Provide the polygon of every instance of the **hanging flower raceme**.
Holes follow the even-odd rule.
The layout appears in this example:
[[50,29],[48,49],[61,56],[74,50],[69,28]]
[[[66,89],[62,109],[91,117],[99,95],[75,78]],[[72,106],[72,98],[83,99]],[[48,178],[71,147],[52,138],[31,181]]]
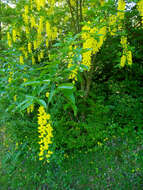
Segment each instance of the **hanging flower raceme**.
[[7,32],[7,34],[8,46],[11,47],[12,46],[12,42],[11,37],[9,32]]
[[24,10],[24,12],[22,16],[23,18],[24,23],[27,25],[28,25],[29,19],[28,17],[29,9],[28,5],[25,5]]
[[32,56],[32,62],[33,66],[35,63],[35,59],[33,55]]
[[140,0],[137,4],[137,8],[140,13],[142,23],[143,25],[143,0]]
[[16,42],[16,37],[17,33],[15,29],[13,29],[12,32],[13,42]]
[[24,62],[22,54],[19,58],[20,65],[21,63],[23,66]]
[[115,35],[117,30],[116,26],[117,16],[116,15],[113,15],[109,16],[109,31],[112,36],[114,36]]
[[[20,63],[20,64],[24,64],[24,59],[32,60],[31,61],[33,65],[36,63],[35,56],[35,50],[40,49],[39,47],[45,43],[46,47],[48,47],[50,42],[51,41],[56,39],[58,34],[57,28],[54,25],[53,28],[47,19],[47,18],[46,14],[41,14],[41,9],[47,11],[46,4],[47,3],[49,10],[55,4],[55,0],[48,0],[50,1],[42,0],[29,0],[22,11],[21,15],[22,15],[23,22],[23,26],[18,28],[21,30],[17,30],[16,26],[14,24],[14,26],[11,33],[9,31],[7,34],[8,46],[10,47],[16,43],[16,47],[20,46],[20,44],[24,43],[24,47],[19,47],[20,52],[21,56],[19,57]],[[37,56],[39,63],[44,56],[44,55],[42,51],[40,51],[38,55]],[[19,25],[21,24],[20,22]]]
[[39,160],[43,160],[45,156],[48,160],[49,158],[53,152],[49,150],[50,144],[52,144],[52,142],[53,132],[52,134],[53,129],[51,125],[50,116],[50,114],[47,114],[45,111],[44,107],[42,106],[40,106],[38,110],[39,114],[38,112],[38,122],[39,126],[38,128],[39,136],[40,142],[39,140],[40,147]]
[[117,14],[118,28],[120,30],[122,30],[123,26],[123,21],[125,13],[125,9],[126,5],[125,0],[118,0],[118,5],[117,12],[118,10]]
[[30,19],[31,24],[31,28],[36,28],[36,22],[35,18],[31,15],[31,21]]
[[127,57],[128,65],[132,65],[132,52],[131,51],[127,51]]
[[49,22],[47,20],[46,23],[46,30],[47,38],[50,39],[51,39],[52,33],[51,27]]
[[126,5],[125,0],[118,0],[118,5],[117,12],[118,10],[117,15],[118,19],[123,20],[124,18],[124,13]]
[[120,42],[123,48],[123,54],[121,58],[120,65],[122,67],[124,67],[126,63],[127,60],[128,64],[128,65],[132,65],[132,52],[129,50],[128,49],[127,37],[126,36],[122,36],[121,39],[121,41]]
[[103,6],[104,6],[105,2],[105,0],[100,0],[100,5]]
[[[88,70],[90,70],[91,64],[91,58],[92,54],[96,54],[99,50],[103,44],[103,43],[106,38],[106,26],[103,27],[99,29],[95,27],[93,28],[88,27],[90,26],[85,26],[81,29],[83,30],[82,37],[83,41],[84,39],[83,48],[84,50],[88,50],[87,51],[83,53],[82,58],[82,64],[88,67]],[[99,40],[94,39],[93,35],[95,35],[95,34],[99,35]]]
[[122,55],[120,63],[121,68],[122,67],[124,67],[126,63],[126,56],[124,55]]

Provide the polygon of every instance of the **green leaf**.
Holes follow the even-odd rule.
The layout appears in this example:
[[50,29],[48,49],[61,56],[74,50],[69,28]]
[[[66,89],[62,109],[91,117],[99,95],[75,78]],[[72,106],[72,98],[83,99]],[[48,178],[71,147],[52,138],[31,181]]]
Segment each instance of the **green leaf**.
[[75,97],[73,93],[74,92],[68,92],[64,90],[63,93],[65,97],[66,97],[70,104],[74,112],[75,117],[77,114],[77,106],[75,104]]
[[42,99],[35,98],[35,101],[45,108],[46,110],[47,106],[46,102]]
[[27,98],[26,100],[25,100],[19,104],[16,108],[16,110],[20,108],[20,110],[22,106],[28,102]]
[[23,106],[22,106],[20,110],[22,111],[29,107],[29,106],[34,102],[30,101],[28,102]]
[[41,84],[47,84],[48,83],[49,85],[50,81],[51,80],[44,80],[42,81],[31,81],[23,83],[22,86],[24,86],[33,85],[33,86]]
[[71,83],[62,83],[64,84],[60,84],[58,87],[58,89],[63,89],[64,90],[65,89],[70,90],[74,90],[75,88],[73,84]]
[[48,103],[50,103],[54,95],[56,94],[55,85],[52,85],[50,93],[48,100]]

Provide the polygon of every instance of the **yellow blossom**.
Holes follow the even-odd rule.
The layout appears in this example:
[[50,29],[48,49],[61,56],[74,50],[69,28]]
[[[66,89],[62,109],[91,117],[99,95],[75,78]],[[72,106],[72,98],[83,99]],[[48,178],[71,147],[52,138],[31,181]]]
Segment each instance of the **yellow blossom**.
[[76,5],[76,0],[70,0],[70,2],[71,6],[75,7]]
[[124,20],[124,15],[125,7],[126,5],[125,0],[118,0],[118,6],[117,11],[118,9],[117,17],[122,20],[123,18]]
[[11,47],[12,45],[11,37],[9,32],[7,32],[7,34],[8,46]]
[[32,58],[32,64],[35,64],[35,59],[33,55]]
[[53,132],[53,129],[50,123],[49,122],[51,116],[45,112],[45,110],[43,106],[40,106],[38,110],[39,114],[38,112],[38,125],[39,123],[38,129],[40,141],[39,140],[40,149],[39,156],[40,158],[38,159],[43,158],[44,153],[47,159],[48,158],[49,158],[53,152],[49,150],[49,145],[52,144],[51,138],[53,137],[52,130]]
[[46,40],[46,47],[50,46],[49,45],[49,42],[47,38]]
[[14,42],[16,42],[16,34],[17,36],[16,32],[17,33],[15,29],[13,29],[12,32],[12,37]]
[[19,59],[20,64],[24,64],[23,56],[20,56]]
[[44,56],[44,54],[42,50],[40,53],[40,58],[42,59]]
[[141,17],[142,25],[143,23],[143,0],[140,0],[137,4],[137,8],[140,13]]
[[31,28],[36,27],[36,22],[34,17],[32,15],[31,17],[31,21],[30,19],[31,23]]
[[114,36],[115,35],[117,30],[116,25],[117,18],[116,15],[111,15],[109,18],[109,31],[112,36]]
[[130,51],[127,52],[127,57],[128,65],[132,65],[132,52]]
[[28,15],[24,14],[22,14],[23,19],[24,23],[28,25]]
[[28,55],[27,51],[24,50],[23,52],[26,59],[28,56]]
[[[87,51],[83,53],[82,58],[82,64],[87,66],[89,71],[91,65],[91,58],[92,54],[96,54],[99,50],[103,44],[103,43],[106,38],[106,27],[103,27],[99,29],[95,28],[97,27],[91,28],[90,27],[85,25],[82,29],[83,33],[82,31],[82,38],[84,41],[83,45],[83,49],[87,50]],[[92,35],[96,33],[100,35],[99,38],[99,40],[98,41],[93,38]],[[91,23],[89,22],[88,22],[89,24]]]
[[25,13],[27,16],[29,11],[28,10],[28,5],[25,5],[24,8]]
[[103,6],[104,6],[105,0],[100,0],[100,5]]
[[50,93],[48,92],[46,92],[46,97],[48,98]]
[[28,80],[25,78],[22,80],[25,82]]
[[46,22],[46,31],[48,39],[50,39],[52,34],[50,23],[47,21]]
[[120,65],[122,67],[124,67],[126,62],[126,56],[124,55],[122,55]]
[[27,27],[25,27],[25,31],[27,36],[29,35],[29,28]]
[[100,146],[104,145],[100,142],[98,142],[96,143]]
[[127,48],[127,37],[126,36],[122,36],[121,38],[121,42],[120,43],[122,44],[123,48]]
[[58,28],[54,27],[53,27],[52,31],[53,29],[51,36],[53,40],[57,37],[57,29]]
[[39,53],[38,55],[38,62],[42,61],[41,60],[41,57]]
[[16,94],[13,98],[16,103],[17,97],[17,96]]
[[9,83],[13,82],[12,81],[12,77],[9,77],[8,80]]
[[38,48],[38,45],[36,40],[35,39],[33,43],[34,49],[34,50]]

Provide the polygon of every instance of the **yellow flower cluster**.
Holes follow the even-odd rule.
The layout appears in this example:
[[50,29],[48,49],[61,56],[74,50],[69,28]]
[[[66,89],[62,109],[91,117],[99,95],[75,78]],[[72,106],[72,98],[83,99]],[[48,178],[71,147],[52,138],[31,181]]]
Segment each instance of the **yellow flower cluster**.
[[125,13],[125,9],[126,5],[125,0],[118,0],[118,5],[117,12],[118,10],[117,14],[118,28],[120,31],[123,27],[123,21]]
[[137,8],[140,13],[141,17],[142,25],[143,23],[143,0],[140,0],[137,5]]
[[76,0],[70,0],[70,2],[71,6],[75,7],[76,5]]
[[122,55],[120,63],[121,68],[122,67],[124,67],[126,62],[126,56],[124,55]]
[[103,6],[104,6],[105,2],[105,0],[100,0],[100,5]]
[[115,35],[117,30],[116,26],[117,16],[115,15],[111,15],[109,18],[109,31],[112,36],[114,36]]
[[47,38],[48,40],[52,39],[52,40],[56,39],[57,35],[57,28],[55,27],[52,28],[49,22],[47,20],[46,23],[46,30]]
[[12,31],[12,33],[13,41],[16,42],[16,38],[17,32],[14,28]]
[[127,51],[127,57],[128,65],[132,65],[132,52],[131,51]]
[[[12,41],[15,43],[17,43],[20,38],[20,34],[24,32],[27,39],[24,47],[19,48],[22,54],[19,58],[20,62],[20,64],[24,64],[24,58],[26,58],[26,60],[29,56],[31,59],[32,64],[35,64],[35,57],[33,52],[33,48],[35,50],[39,48],[41,44],[45,41],[46,46],[48,47],[49,45],[49,41],[52,40],[56,39],[57,37],[58,32],[56,27],[52,27],[47,19],[46,13],[44,16],[40,16],[41,14],[41,9],[46,10],[47,12],[46,3],[48,3],[49,8],[47,9],[50,9],[50,7],[54,6],[55,2],[55,0],[48,0],[50,1],[42,0],[30,0],[29,3],[28,5],[28,3],[24,6],[24,10],[22,14],[22,17],[24,25],[22,28],[21,26],[19,32],[14,25],[11,36],[9,32],[7,34],[8,44],[10,48],[12,45]],[[44,56],[43,52],[39,52],[38,58],[39,62]],[[33,35],[34,33],[35,37],[35,39],[32,43],[31,33]],[[36,15],[32,13],[36,12],[37,11]],[[39,18],[36,16],[39,15]]]
[[20,64],[24,64],[23,56],[21,55],[19,58],[19,60]]
[[[82,64],[87,66],[88,68],[89,69],[90,69],[91,63],[91,58],[92,54],[96,54],[99,50],[103,44],[103,43],[106,38],[106,26],[103,27],[99,29],[95,27],[93,28],[88,27],[90,26],[85,26],[81,29],[83,30],[82,37],[83,41],[84,39],[83,48],[84,50],[88,50],[87,51],[83,53],[82,58]],[[99,35],[99,40],[94,39],[92,36],[96,34]]]
[[46,0],[34,0],[38,11],[40,11],[41,8],[44,8],[45,4],[46,4]]
[[31,24],[31,28],[36,28],[37,27],[35,19],[31,14],[31,19],[30,20]]
[[32,45],[29,41],[28,46],[28,52],[31,53],[32,53]]
[[45,111],[43,106],[40,106],[38,112],[39,110],[38,117],[38,125],[39,123],[38,131],[40,135],[39,134],[40,142],[39,140],[40,147],[39,160],[43,160],[45,155],[47,159],[50,157],[53,152],[49,150],[49,145],[52,144],[51,138],[52,140],[53,135],[52,133],[53,129],[50,123],[50,114],[47,114]]
[[124,13],[126,5],[125,0],[118,0],[118,5],[117,12],[118,10],[117,15],[118,19],[122,19],[120,20],[124,19]]
[[121,42],[120,42],[123,48],[123,54],[121,58],[120,65],[122,67],[124,67],[126,63],[127,60],[128,64],[128,65],[132,65],[132,52],[131,51],[127,49],[127,37],[123,36],[121,38]]
[[25,5],[24,10],[24,12],[22,16],[25,24],[28,25],[29,20],[28,16],[29,10],[28,5]]

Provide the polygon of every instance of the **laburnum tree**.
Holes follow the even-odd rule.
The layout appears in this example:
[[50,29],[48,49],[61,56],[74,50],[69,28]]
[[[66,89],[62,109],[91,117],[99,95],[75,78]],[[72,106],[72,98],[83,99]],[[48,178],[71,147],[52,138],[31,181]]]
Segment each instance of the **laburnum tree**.
[[[14,9],[16,14],[7,29],[7,38],[8,50],[14,58],[13,62],[9,61],[7,65],[7,90],[10,89],[11,100],[9,98],[9,106],[7,110],[17,117],[21,120],[28,118],[29,122],[27,126],[31,124],[30,133],[25,123],[22,129],[17,128],[16,133],[18,137],[21,135],[20,139],[18,143],[23,143],[23,139],[27,139],[29,148],[32,143],[37,147],[40,160],[50,159],[51,155],[54,155],[54,150],[61,148],[58,137],[60,130],[56,128],[56,120],[63,120],[59,114],[60,111],[67,114],[71,121],[75,118],[79,118],[81,114],[83,118],[87,117],[83,113],[78,111],[78,107],[77,103],[79,99],[85,102],[89,95],[93,78],[100,66],[97,61],[97,57],[106,42],[110,39],[119,39],[117,46],[119,53],[117,56],[116,66],[122,69],[126,66],[127,68],[132,66],[133,62],[132,58],[134,55],[128,39],[129,32],[127,27],[136,27],[143,28],[143,0],[138,1],[112,0],[33,0],[21,0],[14,3]],[[132,26],[128,26],[126,16],[128,12],[132,12],[132,7],[136,7],[137,12],[140,16],[136,15],[130,24]],[[64,128],[60,132],[63,133],[69,130]],[[139,22],[136,18],[140,17]],[[81,138],[79,141],[82,141],[82,133]],[[71,140],[70,144],[74,144]],[[69,147],[75,147],[71,145]]]

